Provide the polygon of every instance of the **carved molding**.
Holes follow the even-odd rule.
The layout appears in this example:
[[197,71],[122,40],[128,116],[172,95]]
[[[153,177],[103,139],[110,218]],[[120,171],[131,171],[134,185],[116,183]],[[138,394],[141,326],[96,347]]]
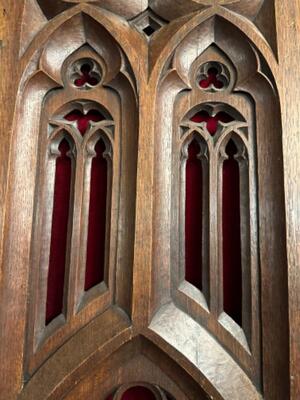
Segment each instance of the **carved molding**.
[[[28,45],[39,31],[43,29],[47,23],[47,19],[50,19],[68,10],[70,7],[90,5],[101,10],[106,10],[123,17],[136,21],[142,32],[148,38],[160,27],[164,25],[167,21],[174,20],[191,14],[195,14],[205,12],[222,15],[225,10],[233,15],[237,15],[248,18],[261,32],[265,37],[272,49],[276,57],[277,54],[277,36],[275,26],[275,17],[274,0],[183,0],[174,7],[173,0],[132,0],[129,5],[127,0],[117,1],[110,0],[25,0],[23,20],[21,40],[20,54],[23,54]],[[271,23],[263,24],[266,17],[271,18]],[[32,17],[36,22],[33,29],[28,26],[32,26]],[[29,25],[25,22],[31,20]],[[151,34],[145,33],[151,31]],[[150,15],[154,12],[154,16]],[[149,15],[147,19],[147,12]],[[143,30],[148,27],[146,31]]]
[[[19,205],[22,192],[22,211],[13,219],[13,208],[7,210],[7,218],[13,221],[6,234],[10,244],[16,235],[22,238],[22,251],[15,252],[7,245],[5,250],[10,270],[22,273],[24,292],[16,301],[23,313],[29,315],[28,330],[15,330],[27,350],[23,373],[28,381],[21,398],[27,399],[43,397],[39,389],[45,387],[45,398],[75,399],[90,393],[108,395],[116,388],[121,391],[134,381],[132,374],[139,372],[138,382],[153,382],[152,390],[157,399],[166,400],[160,386],[177,399],[191,399],[198,395],[225,399],[260,398],[266,386],[270,392],[270,375],[280,370],[280,363],[272,362],[273,348],[281,344],[281,337],[274,338],[273,330],[279,326],[283,312],[273,309],[279,294],[268,290],[260,294],[260,281],[266,285],[272,268],[276,268],[279,277],[284,275],[283,252],[277,258],[276,247],[282,235],[282,225],[276,219],[281,209],[282,187],[269,187],[273,172],[281,179],[281,134],[279,100],[276,88],[276,57],[277,51],[273,0],[225,0],[183,0],[174,7],[174,0],[130,1],[66,1],[25,0],[24,7],[18,76],[20,84],[13,130],[9,201]],[[45,203],[51,211],[51,201],[47,200],[47,173],[53,185],[54,162],[59,155],[59,143],[64,138],[68,139],[73,165],[77,162],[73,244],[74,251],[68,272],[68,290],[64,313],[45,327],[44,308],[45,281],[47,263],[39,263],[40,249],[35,244],[42,237],[47,248],[49,221],[43,217]],[[242,208],[249,210],[243,213],[243,285],[244,292],[242,325],[238,324],[223,311],[220,247],[216,240],[220,235],[220,168],[227,157],[226,146],[230,139],[235,142],[243,189]],[[87,217],[90,162],[95,155],[95,143],[100,137],[105,143],[105,156],[108,160],[112,189],[109,251],[107,281],[83,294],[84,247],[86,243],[86,226],[81,222]],[[184,169],[190,142],[196,138],[200,147],[199,158],[211,172],[208,178],[210,203],[205,205],[211,220],[205,221],[208,238],[205,243],[207,250],[205,285],[202,293],[184,280],[183,239]],[[63,118],[75,108],[85,116],[92,110],[97,110],[105,117],[102,121],[90,123],[83,137],[76,123]],[[231,116],[231,122],[219,121],[212,136],[205,122],[196,123],[190,119],[201,110],[213,118],[223,111]],[[164,374],[154,368],[155,354],[162,352]],[[129,372],[110,373],[125,358],[128,362]],[[153,343],[133,349],[141,333]],[[209,80],[210,69],[216,69],[215,77],[205,88],[198,84],[202,81]],[[140,221],[140,213],[145,207],[149,221]],[[191,326],[191,335],[183,335],[182,325]],[[67,364],[69,351],[76,356],[72,365]],[[177,385],[183,373],[189,385]],[[265,314],[272,314],[270,325],[265,322]],[[271,16],[266,27],[263,20],[268,12]],[[55,362],[62,367],[51,375]],[[205,357],[204,342],[212,357]],[[137,358],[130,364],[131,350]],[[263,255],[264,264],[260,265],[258,255]],[[27,289],[29,281],[29,300],[25,302]],[[164,387],[160,380],[162,375],[167,383]],[[279,278],[274,287],[281,288]],[[135,193],[140,201],[135,204]]]
[[[27,364],[27,372],[32,373],[46,357],[65,341],[77,330],[97,315],[103,312],[115,302],[126,312],[130,313],[131,306],[129,278],[132,274],[132,265],[134,210],[135,197],[130,197],[127,192],[135,193],[135,174],[137,151],[137,125],[135,79],[126,57],[106,30],[87,16],[78,15],[54,32],[44,47],[37,64],[42,72],[31,75],[26,86],[39,87],[43,75],[52,78],[52,90],[57,84],[61,87],[54,91],[48,90],[41,95],[41,101],[44,105],[42,112],[35,115],[35,122],[30,125],[31,136],[38,135],[38,167],[41,172],[37,179],[35,187],[37,199],[33,230],[33,243],[40,244],[32,247],[32,269],[30,283],[31,300],[30,304]],[[70,259],[66,274],[66,283],[63,313],[45,326],[45,305],[51,219],[55,157],[59,156],[58,147],[62,138],[66,138],[74,149],[74,218],[70,234]],[[95,154],[94,147],[99,138],[104,141],[106,148],[104,155],[108,161],[109,189],[108,209],[112,208],[112,214],[108,213],[106,244],[106,281],[88,291],[83,291],[87,237],[87,228],[91,161]],[[101,122],[90,122],[84,133],[79,131],[76,121],[67,121],[66,116],[74,110],[85,116],[95,110],[103,116]],[[97,81],[93,84],[76,85],[76,81],[81,77],[82,66],[88,66],[88,74]],[[61,34],[73,44],[65,48],[60,47]],[[126,225],[126,230],[120,231],[119,224]],[[116,277],[126,275],[126,280],[119,278],[116,284]],[[77,30],[76,41],[72,38]],[[118,173],[122,169],[122,178]]]

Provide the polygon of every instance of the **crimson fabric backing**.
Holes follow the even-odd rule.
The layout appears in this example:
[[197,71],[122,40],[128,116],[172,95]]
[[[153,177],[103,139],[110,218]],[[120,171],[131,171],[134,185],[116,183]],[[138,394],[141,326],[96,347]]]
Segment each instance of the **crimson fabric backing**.
[[79,110],[74,110],[65,116],[64,118],[69,121],[76,121],[77,123],[77,127],[83,137],[86,132],[88,128],[89,124],[90,121],[97,122],[98,122],[104,119],[103,115],[97,110],[90,110],[85,114],[84,114]]
[[197,157],[200,151],[200,146],[194,138],[190,144],[188,150],[188,158],[186,164],[186,195],[185,218],[185,279],[200,290],[202,290],[202,224],[203,198],[202,175],[202,162]]
[[223,284],[224,302],[223,307],[225,312],[235,321],[241,326],[242,322],[242,276],[241,253],[240,207],[240,175],[238,162],[234,159],[237,149],[233,141],[231,139],[226,146],[226,154],[230,157],[223,163],[223,192],[222,201],[223,205],[222,220],[223,242]]
[[222,122],[227,123],[233,121],[233,119],[230,115],[225,112],[220,112],[218,113],[214,116],[210,115],[207,111],[203,110],[194,115],[191,119],[194,122],[200,123],[202,122],[206,122],[206,126],[209,133],[213,136],[214,136],[217,131],[219,121]]
[[63,139],[59,147],[61,154],[56,161],[55,181],[53,207],[50,252],[47,289],[46,312],[46,325],[62,312],[63,302],[67,244],[69,214],[70,204],[71,182],[72,167],[71,160],[66,153],[71,149],[66,139]]
[[[91,182],[88,225],[87,254],[85,281],[85,290],[89,289],[101,282],[104,278],[105,248],[106,213],[107,181],[107,162],[103,156],[105,149],[105,145],[103,140],[99,140],[95,147],[96,156],[93,159],[91,169]],[[70,121],[76,121],[78,129],[83,136],[85,134],[89,126],[90,121],[99,122],[105,118],[98,110],[90,110],[87,114],[83,114],[80,110],[74,110],[64,118]]]
[[[46,308],[46,325],[62,312],[63,305],[66,262],[67,242],[70,205],[70,201],[72,170],[71,159],[66,155],[70,148],[66,139],[63,139],[59,147],[61,154],[56,161],[55,183],[54,192],[50,251],[48,277]],[[64,117],[67,121],[76,121],[77,127],[82,136],[86,133],[90,121],[98,122],[104,119],[103,115],[97,110],[91,110],[84,114],[79,110],[74,110]],[[89,267],[86,277],[87,288],[102,277],[103,272],[95,271],[95,268]],[[95,167],[95,176],[99,175],[99,168]],[[97,230],[96,235],[100,241],[102,236],[100,236]],[[99,197],[95,196],[97,202]],[[95,243],[89,248],[92,249]],[[95,253],[99,254],[98,249]],[[100,271],[102,267],[100,262]],[[100,224],[102,223],[100,218]]]
[[205,89],[213,85],[215,88],[220,89],[224,87],[224,83],[220,80],[218,78],[218,71],[217,69],[212,67],[208,71],[207,78],[203,79],[199,82],[200,87],[204,89]]
[[[240,223],[240,197],[239,168],[238,163],[233,157],[237,150],[233,141],[231,139],[226,148],[229,159],[224,161],[223,168],[223,188],[222,211],[223,256],[223,293],[224,311],[234,320],[241,325],[242,321],[242,281]],[[200,214],[202,207],[200,196],[203,196],[202,179],[202,173],[195,160],[195,154],[196,150],[195,145],[191,143],[192,146],[189,152],[191,159],[187,162],[186,179],[186,252],[186,279],[199,288],[200,276],[200,272],[202,268],[202,260],[200,261],[202,242],[202,235],[200,229],[203,223]],[[203,110],[194,115],[191,120],[198,123],[202,122],[206,122],[207,129],[213,137],[217,131],[219,121],[227,123],[233,120],[231,116],[225,112],[220,112],[213,116]]]
[[[121,400],[155,400],[156,398],[154,394],[150,390],[146,388],[141,386],[136,386],[138,387],[131,388],[124,393]],[[109,400],[113,400],[113,394],[106,399]]]
[[104,280],[105,252],[106,215],[107,182],[107,162],[103,155],[106,149],[103,140],[99,140],[95,147],[96,156],[93,158],[91,170],[91,186],[90,195],[89,218],[87,246],[87,256],[85,282],[85,291],[96,285]]
[[81,73],[82,75],[77,79],[74,82],[77,87],[81,87],[85,85],[87,83],[92,86],[94,86],[98,84],[99,83],[99,79],[96,77],[91,75],[91,71],[92,69],[90,65],[88,64],[83,64],[81,67]]

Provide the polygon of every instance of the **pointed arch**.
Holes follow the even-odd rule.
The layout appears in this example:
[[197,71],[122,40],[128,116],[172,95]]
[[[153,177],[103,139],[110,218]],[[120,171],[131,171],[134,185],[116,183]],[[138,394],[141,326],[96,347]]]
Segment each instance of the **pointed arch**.
[[[185,312],[207,327],[206,321],[215,317],[217,322],[208,328],[217,338],[220,332],[218,324],[228,332],[220,339],[243,367],[259,388],[262,383],[262,372],[253,374],[254,370],[259,371],[263,353],[264,357],[263,371],[265,379],[263,383],[270,390],[271,372],[268,360],[272,356],[269,340],[284,350],[276,366],[272,364],[272,372],[283,370],[288,356],[288,338],[286,334],[276,342],[272,331],[280,329],[280,319],[284,318],[288,327],[286,316],[276,314],[272,320],[273,329],[262,319],[263,347],[260,347],[260,328],[257,320],[267,311],[273,313],[278,300],[277,296],[259,291],[261,285],[268,285],[268,277],[275,262],[282,278],[274,277],[272,283],[282,295],[279,303],[286,304],[287,294],[287,277],[285,252],[283,248],[278,261],[278,246],[284,236],[284,223],[278,224],[276,214],[268,209],[271,200],[273,209],[278,214],[284,215],[283,181],[282,155],[282,144],[279,100],[272,72],[260,50],[264,48],[267,58],[271,56],[261,38],[255,37],[255,44],[247,35],[254,39],[256,34],[247,27],[244,32],[230,20],[228,13],[223,15],[206,15],[202,22],[199,15],[187,24],[179,45],[174,46],[178,39],[168,43],[157,58],[152,70],[150,83],[157,75],[160,83],[157,93],[157,121],[155,129],[156,150],[155,157],[156,161],[154,182],[157,204],[154,215],[154,234],[161,247],[153,249],[153,282],[154,292],[152,309],[154,313],[170,301],[180,305]],[[218,190],[215,191],[209,207],[210,228],[216,227],[211,234],[210,263],[212,283],[210,287],[210,315],[199,297],[185,287],[179,286],[179,292],[174,287],[174,274],[178,277],[179,241],[178,212],[180,203],[178,170],[182,136],[186,137],[193,128],[183,117],[203,103],[208,103],[215,107],[224,104],[224,98],[226,103],[223,110],[235,108],[242,117],[237,127],[240,137],[246,139],[249,159],[250,191],[247,202],[251,216],[249,221],[251,236],[249,240],[251,265],[246,274],[251,282],[251,301],[247,302],[252,310],[251,322],[246,321],[246,326],[250,327],[251,335],[245,334],[236,326],[230,324],[220,311],[222,304],[218,299],[222,290],[222,280],[220,276],[220,250],[217,239],[219,231],[217,205],[220,200]],[[223,63],[228,69],[230,82],[222,90],[210,92],[202,89],[197,79],[199,69],[204,62]],[[218,187],[218,156],[216,151],[214,158],[215,170],[211,172],[210,189]],[[266,158],[270,162],[281,184],[275,187],[270,184],[272,177],[265,163]],[[230,336],[239,342],[242,348],[237,352],[231,341]],[[207,137],[208,146],[220,137],[221,131],[213,138]],[[169,293],[168,297],[163,295],[159,297],[159,293]],[[233,129],[228,126],[227,135]],[[282,396],[287,386],[283,385]],[[199,132],[204,128],[198,124]],[[285,383],[289,380],[286,374]],[[165,228],[157,229],[159,225]],[[164,211],[170,209],[171,213]]]
[[[24,277],[30,294],[29,302],[25,301],[20,308],[28,317],[28,330],[26,337],[25,372],[31,374],[60,346],[77,330],[115,303],[129,314],[131,313],[131,278],[132,274],[135,197],[127,194],[135,193],[138,133],[136,79],[128,58],[107,28],[90,16],[81,12],[76,7],[48,24],[39,34],[43,44],[33,41],[22,58],[24,68],[21,73],[20,84],[22,95],[17,100],[12,143],[13,163],[30,165],[30,172],[19,166],[11,177],[12,184],[22,188],[22,174],[26,171],[30,188],[26,188],[24,201],[28,207],[14,219],[7,240],[18,233],[23,237],[27,254],[11,254],[12,249],[7,248],[7,255],[12,269],[16,271],[15,264],[22,265]],[[70,132],[78,148],[75,162],[74,191],[70,198],[72,205],[72,216],[68,223],[68,252],[70,259],[61,284],[60,302],[56,309],[45,320],[45,284],[48,272],[48,251],[51,235],[50,230],[43,223],[48,200],[47,194],[47,172],[48,146],[50,139],[57,140],[60,128]],[[93,173],[92,158],[84,162],[87,155],[85,147],[90,145],[89,137],[98,130],[103,132],[103,137],[111,142],[113,169],[106,165],[107,181],[111,180],[111,193],[107,192],[106,205],[109,209],[106,214],[106,223],[100,236],[105,242],[105,263],[110,265],[104,267],[106,279],[100,282],[98,278],[86,286],[89,290],[84,290],[85,252],[80,250],[87,240],[90,190],[90,180],[89,171]],[[71,68],[78,60],[93,59],[98,66],[99,80],[96,86],[88,90],[76,87],[71,78]],[[115,290],[115,275],[126,274],[127,280],[119,280]],[[109,26],[113,26],[113,17],[100,14]],[[93,110],[102,116],[89,120],[89,112]],[[83,131],[75,118],[85,118]],[[13,205],[17,202],[18,195],[18,190],[12,194]],[[28,291],[24,285],[24,293],[18,292],[16,302]],[[61,36],[68,41],[68,46],[61,47]],[[19,330],[20,342],[25,336],[25,330]],[[120,230],[118,224],[126,225],[126,230]],[[71,118],[69,114],[77,109],[78,113]],[[30,107],[36,108],[34,113],[28,113]],[[43,239],[40,248],[34,245]],[[30,220],[34,222],[29,230],[28,224]],[[23,227],[28,229],[24,236]]]
[[[69,400],[74,399],[78,400],[97,395],[101,400],[105,400],[110,394],[118,389],[121,385],[132,384],[136,382],[143,382],[158,386],[177,400],[191,400],[195,398],[202,400],[206,400],[209,394],[217,398],[221,398],[219,393],[215,390],[204,376],[195,370],[197,377],[192,378],[178,362],[163,350],[162,346],[155,344],[152,339],[142,336],[131,337],[130,331],[114,334],[111,343],[107,344],[105,337],[96,339],[99,346],[91,351],[84,337],[91,336],[86,327],[81,332],[77,332],[74,337],[54,354],[51,359],[46,361],[31,379],[20,397],[23,400],[34,398],[38,400],[65,397]],[[82,344],[81,351],[73,364],[67,363],[65,355],[75,351],[80,340]],[[104,316],[100,316],[91,324],[100,327]],[[53,371],[52,365],[58,364],[62,366],[61,370]],[[55,372],[50,381],[49,377],[49,371]],[[119,324],[125,328],[125,324],[120,319]],[[36,385],[34,381],[41,381],[42,385]],[[109,317],[116,319],[117,315]],[[116,371],[112,375],[111,371]]]
[[[98,35],[89,34],[90,30],[82,25],[84,21],[91,20],[93,25],[98,24],[106,36],[110,36],[109,42],[113,38],[114,44],[118,43],[118,47],[120,47],[121,51],[129,57],[129,63],[137,80],[144,71],[138,66],[137,59],[142,61],[143,57],[138,57],[134,47],[133,49],[129,42],[124,40],[130,29],[129,23],[124,21],[121,25],[117,24],[113,14],[107,13],[98,8],[88,4],[80,4],[66,11],[47,23],[35,36],[24,53],[21,59],[21,74],[25,70],[30,61],[39,58],[39,53],[41,48],[49,43],[49,39],[55,36],[65,25],[69,27],[73,25],[76,33],[78,48],[84,37],[90,42],[92,47],[94,42],[97,49],[97,42],[102,42]],[[141,36],[133,30],[130,34],[134,42],[137,43],[136,49],[138,48],[142,55],[146,55],[147,47]],[[74,24],[75,20],[81,20],[78,24]],[[71,41],[75,40],[72,35]]]

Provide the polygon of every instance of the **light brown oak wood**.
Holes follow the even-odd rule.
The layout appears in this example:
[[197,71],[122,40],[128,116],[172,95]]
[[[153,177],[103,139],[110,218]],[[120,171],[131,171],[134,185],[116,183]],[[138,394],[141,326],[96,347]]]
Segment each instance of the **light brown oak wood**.
[[[32,400],[45,399],[120,399],[129,388],[140,385],[151,392],[156,399],[237,399],[296,400],[300,397],[299,314],[300,263],[299,107],[300,14],[298,1],[260,0],[181,0],[117,1],[1,0],[1,121],[0,220],[1,226],[0,337],[0,398]],[[240,324],[224,310],[222,238],[222,173],[229,139],[235,142],[240,184],[242,299],[242,320]],[[62,312],[48,324],[45,317],[56,163],[62,138],[68,139],[72,161],[72,187],[63,306]],[[91,174],[91,165],[98,139],[103,140],[108,168],[104,280],[89,290],[84,290]],[[185,233],[186,171],[189,145],[194,138],[198,141],[204,179],[203,238],[203,287],[202,292],[185,279]],[[74,109],[85,115],[92,109],[104,115],[101,121],[91,123],[82,137],[76,124],[63,118]],[[205,123],[192,122],[192,117],[202,110],[212,117],[223,111],[231,117],[230,122],[220,122],[213,136]],[[85,62],[89,64],[97,84],[78,87],[75,83]],[[198,86],[211,67],[216,68],[222,88]]]

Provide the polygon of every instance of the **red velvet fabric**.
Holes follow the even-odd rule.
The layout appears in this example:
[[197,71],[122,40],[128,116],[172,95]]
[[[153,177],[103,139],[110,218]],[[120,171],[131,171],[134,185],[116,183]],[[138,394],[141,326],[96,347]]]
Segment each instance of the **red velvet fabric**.
[[74,82],[77,87],[81,87],[85,85],[87,83],[91,85],[91,86],[95,86],[99,83],[99,79],[96,77],[91,75],[91,71],[92,69],[90,65],[88,64],[83,64],[81,68],[81,76],[74,81],[76,82]]
[[188,158],[186,164],[186,198],[185,221],[185,279],[200,290],[202,290],[202,208],[203,198],[202,175],[202,163],[197,157],[200,151],[200,147],[197,141],[194,139],[190,144],[188,150]]
[[[64,285],[66,262],[67,240],[69,216],[72,166],[70,158],[66,155],[70,148],[68,143],[64,138],[59,147],[62,155],[57,158],[56,165],[52,223],[49,265],[46,306],[46,325],[62,312],[64,295]],[[88,254],[89,260],[87,263],[86,288],[103,279],[103,268],[100,261],[97,272],[91,260],[94,253],[97,256],[97,260],[102,259],[103,245],[94,243],[94,237],[103,244],[103,233],[99,231],[98,223],[103,227],[103,221],[104,217],[98,214],[103,213],[103,199],[99,197],[98,190],[99,185],[96,181],[100,176],[105,188],[106,188],[106,174],[103,160],[100,168],[99,165],[99,153],[93,162],[92,173],[91,180],[97,184],[92,183],[92,188],[91,198],[93,199],[92,204],[90,220],[94,230],[94,236],[90,227],[89,230],[90,244],[88,247]],[[91,110],[85,115],[79,110],[74,110],[64,117],[67,121],[76,121],[78,129],[83,136],[86,132],[90,121],[98,122],[104,119],[103,115],[97,110]],[[102,211],[95,211],[98,200]],[[106,200],[106,189],[105,190],[105,202]],[[95,223],[92,214],[95,218]]]
[[194,122],[198,122],[198,123],[202,122],[206,122],[206,125],[207,129],[212,136],[214,136],[217,131],[219,121],[222,122],[227,123],[233,121],[233,119],[230,115],[225,112],[220,112],[215,115],[216,116],[210,116],[208,112],[203,110],[194,115],[191,119]]
[[77,127],[83,137],[86,132],[89,126],[89,121],[98,122],[104,119],[103,115],[97,110],[89,110],[87,114],[83,114],[80,110],[74,110],[65,116],[64,118],[69,121],[76,121],[77,123]]
[[[224,311],[235,321],[241,325],[242,323],[242,276],[241,253],[240,208],[240,184],[239,167],[238,162],[234,159],[237,149],[233,141],[231,139],[226,148],[229,159],[224,161],[223,170],[222,226],[223,242],[223,285]],[[202,174],[201,165],[197,160],[196,156],[199,150],[194,140],[189,147],[189,155],[186,166],[186,219],[185,223],[186,237],[185,252],[186,250],[186,280],[201,289],[202,283],[201,279],[202,241],[202,202],[203,198],[202,189]],[[207,111],[200,111],[190,119],[195,122],[206,122],[207,129],[213,137],[217,130],[219,121],[227,123],[233,120],[230,115],[224,112],[220,112],[213,116],[209,115]]]
[[96,156],[93,158],[91,170],[91,187],[90,194],[89,217],[87,249],[86,274],[85,279],[85,291],[96,285],[104,280],[105,254],[106,218],[107,179],[107,162],[103,155],[106,149],[103,140],[100,139],[97,143],[95,147]]
[[46,325],[62,312],[63,307],[64,287],[66,260],[68,225],[70,204],[71,182],[71,176],[72,172],[71,159],[67,156],[67,152],[71,149],[68,143],[65,139],[60,143],[59,150],[62,154],[57,158],[56,163],[54,197],[52,223],[50,251],[47,292],[46,309]]
[[242,276],[241,253],[240,207],[240,186],[239,167],[238,162],[234,159],[237,149],[233,141],[230,140],[226,148],[226,152],[230,159],[224,161],[223,168],[223,209],[222,213],[223,247],[223,285],[224,303],[223,307],[225,312],[236,322],[240,325],[242,324]]
[[[150,390],[146,388],[141,386],[139,386],[131,388],[124,393],[121,400],[155,400],[156,398],[154,394]],[[113,394],[106,399],[109,400],[113,400]]]
[[218,89],[220,89],[224,87],[224,85],[222,81],[218,79],[218,73],[217,69],[212,67],[208,71],[207,77],[204,79],[200,80],[199,85],[204,89],[208,88],[212,83],[214,87]]

